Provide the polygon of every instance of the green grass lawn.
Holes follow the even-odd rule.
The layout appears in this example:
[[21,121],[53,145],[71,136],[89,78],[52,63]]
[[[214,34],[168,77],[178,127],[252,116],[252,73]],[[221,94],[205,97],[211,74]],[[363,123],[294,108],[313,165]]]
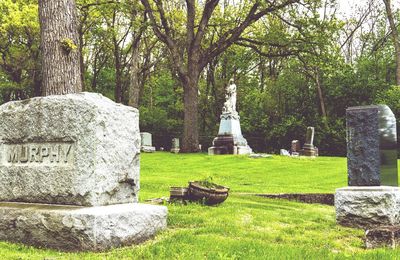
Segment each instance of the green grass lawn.
[[143,154],[141,158],[141,185],[140,200],[165,196],[169,196],[169,186],[186,186],[188,181],[213,177],[213,182],[231,187],[231,195],[224,203],[216,207],[209,207],[196,204],[183,205],[175,204],[168,205],[169,213],[167,230],[158,234],[156,238],[139,245],[117,249],[102,253],[65,253],[28,247],[21,245],[0,242],[0,259],[400,259],[400,250],[363,250],[363,230],[340,227],[335,224],[334,207],[315,204],[305,204],[294,202],[256,197],[247,193],[307,193],[328,192],[333,193],[336,188],[346,186],[346,158],[320,157],[316,159],[290,158],[276,156],[272,158],[252,159],[242,156],[209,156],[205,154],[172,154],[164,152],[158,152],[153,154]]

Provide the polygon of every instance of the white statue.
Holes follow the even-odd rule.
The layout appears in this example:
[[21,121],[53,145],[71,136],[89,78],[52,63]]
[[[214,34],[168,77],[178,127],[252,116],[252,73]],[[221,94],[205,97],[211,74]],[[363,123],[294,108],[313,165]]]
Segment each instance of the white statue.
[[224,103],[223,112],[226,113],[236,113],[236,97],[237,95],[236,90],[236,86],[234,83],[233,79],[231,79],[229,84],[226,89],[226,102]]

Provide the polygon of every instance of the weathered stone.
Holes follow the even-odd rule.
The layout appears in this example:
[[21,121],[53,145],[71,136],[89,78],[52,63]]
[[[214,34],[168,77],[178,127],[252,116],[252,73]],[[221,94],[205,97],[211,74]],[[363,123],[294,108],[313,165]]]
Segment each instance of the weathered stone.
[[179,153],[180,149],[180,147],[179,138],[173,138],[172,141],[171,149],[171,153]]
[[348,187],[337,189],[335,195],[336,220],[338,224],[345,226],[363,228],[367,228],[381,226],[383,225],[388,226],[398,225],[400,222],[399,210],[400,206],[400,190],[398,187],[382,186],[367,186],[365,187]]
[[220,124],[219,128],[218,135],[213,141],[213,146],[208,148],[208,155],[227,154],[251,154],[252,150],[249,146],[246,139],[242,135],[240,124],[240,117],[236,109],[236,86],[232,79],[227,87],[226,97],[226,101],[224,104],[223,111],[220,117]]
[[166,228],[167,207],[134,203],[92,207],[53,205],[30,203],[0,203],[0,240],[6,240],[36,246],[57,249],[65,251],[100,251],[141,242],[153,236],[157,232]]
[[89,206],[136,202],[139,188],[139,155],[140,141],[137,109],[115,103],[99,94],[92,93],[68,94],[67,95],[40,97],[20,101],[8,102],[0,107],[0,201],[14,201],[38,203],[64,204]]
[[303,145],[303,149],[301,150],[301,154],[305,156],[308,156],[313,157],[318,156],[318,151],[316,147],[315,147],[313,143],[314,141],[314,135],[315,131],[314,127],[307,127],[306,138],[305,144]]
[[283,156],[290,156],[289,150],[288,152],[286,149],[280,149],[280,155]]
[[349,186],[374,186],[385,185],[398,186],[397,173],[397,148],[396,125],[396,120],[390,108],[384,105],[378,106],[371,106],[351,107],[346,110],[347,136],[348,179]]
[[148,153],[152,153],[156,151],[155,147],[152,146],[152,135],[150,133],[146,132],[142,132],[140,133],[141,139],[141,151],[144,152]]
[[247,157],[256,159],[261,158],[272,158],[272,155],[271,154],[259,153],[253,153],[251,154]]
[[365,235],[365,245],[367,249],[372,249],[376,248],[385,247],[394,249],[400,245],[400,226],[381,226],[383,227],[379,227],[366,230]]
[[300,147],[300,141],[298,140],[293,140],[291,143],[291,150],[292,154],[294,151],[295,153],[298,152],[296,153],[300,152],[301,148]]

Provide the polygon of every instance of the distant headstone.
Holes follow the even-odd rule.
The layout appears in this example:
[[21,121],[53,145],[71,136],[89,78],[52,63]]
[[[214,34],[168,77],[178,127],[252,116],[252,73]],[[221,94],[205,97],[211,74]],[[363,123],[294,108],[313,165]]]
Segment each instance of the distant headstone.
[[156,148],[152,146],[152,135],[150,133],[146,132],[142,132],[140,133],[141,139],[141,150],[142,152],[146,152],[150,153],[155,152]]
[[235,85],[232,79],[226,89],[226,99],[220,119],[220,124],[219,128],[218,135],[213,141],[213,146],[208,148],[208,155],[227,154],[252,154],[252,149],[248,145],[247,140],[243,136],[241,130],[240,121],[240,117],[236,109],[236,104],[237,90]]
[[300,145],[300,141],[298,140],[293,140],[291,144],[291,151],[292,153],[296,153],[300,152],[301,148]]
[[377,106],[371,106],[351,107],[346,110],[347,134],[348,181],[349,186],[374,186],[385,185],[398,186],[397,159],[397,144],[396,119],[393,113],[387,105],[379,105]]
[[312,156],[317,156],[318,154],[317,150],[313,143],[314,141],[314,134],[315,130],[314,127],[307,127],[306,138],[305,144],[303,146],[302,154],[305,156],[309,156],[314,157]]
[[164,147],[160,147],[159,149],[160,151],[164,151]]
[[98,94],[90,93],[82,93],[57,96],[39,97],[21,101],[9,102],[0,107],[0,239],[69,251],[90,250],[101,250],[139,242],[154,235],[157,231],[166,227],[166,217],[167,211],[165,207],[138,204],[139,180],[139,156],[140,142],[137,109],[118,104]]
[[180,149],[180,147],[179,138],[173,138],[172,141],[171,149],[171,153],[179,153]]

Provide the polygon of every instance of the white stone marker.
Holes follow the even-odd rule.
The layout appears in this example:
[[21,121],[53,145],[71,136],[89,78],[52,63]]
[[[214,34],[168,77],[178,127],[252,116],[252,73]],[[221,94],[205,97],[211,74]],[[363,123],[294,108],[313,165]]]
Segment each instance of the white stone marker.
[[171,149],[171,153],[179,153],[180,151],[180,147],[179,138],[173,138],[172,141]]
[[141,151],[143,152],[152,153],[156,151],[155,147],[152,146],[152,137],[151,133],[146,132],[142,132],[140,133],[141,139]]
[[101,250],[142,241],[154,235],[156,231],[166,228],[167,207],[138,204],[139,180],[139,158],[140,140],[137,109],[115,103],[99,94],[91,93],[81,93],[34,98],[21,101],[10,102],[0,106],[0,239],[40,246],[72,251],[87,250]]

